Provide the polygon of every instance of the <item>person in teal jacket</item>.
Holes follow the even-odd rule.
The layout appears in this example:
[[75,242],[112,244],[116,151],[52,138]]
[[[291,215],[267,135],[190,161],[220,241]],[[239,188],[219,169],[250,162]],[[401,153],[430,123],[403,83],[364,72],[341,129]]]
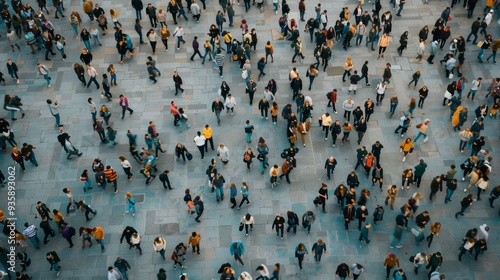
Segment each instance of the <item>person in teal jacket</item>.
[[244,245],[243,245],[242,241],[238,240],[234,241],[232,241],[230,245],[230,253],[236,261],[238,261],[242,264],[240,265],[244,265],[244,264],[241,258],[245,253]]
[[303,269],[302,264],[304,257],[304,256],[308,254],[308,252],[307,247],[302,243],[300,243],[296,246],[295,251],[295,257],[297,257],[298,258],[299,266],[301,270]]

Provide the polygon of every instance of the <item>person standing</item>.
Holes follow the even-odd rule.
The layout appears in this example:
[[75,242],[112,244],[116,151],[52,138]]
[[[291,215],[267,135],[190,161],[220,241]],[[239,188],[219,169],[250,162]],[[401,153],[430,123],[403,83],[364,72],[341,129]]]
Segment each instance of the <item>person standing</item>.
[[189,237],[188,246],[190,245],[192,246],[193,254],[198,253],[196,254],[200,255],[200,242],[201,238],[200,233],[196,232],[192,232],[191,236]]
[[18,75],[18,71],[19,71],[16,63],[13,62],[12,59],[9,58],[6,64],[9,75],[11,75],[12,78],[17,79],[17,83],[19,84],[20,80]]
[[204,160],[205,148],[206,140],[205,136],[202,135],[200,131],[198,131],[196,136],[194,137],[193,141],[199,150],[201,155],[201,159]]
[[346,207],[343,208],[343,214],[345,222],[345,226],[346,230],[348,230],[348,226],[351,220],[353,220],[355,217],[355,211],[354,207],[352,203],[348,202]]
[[217,153],[218,157],[222,162],[224,165],[224,167],[226,167],[228,163],[229,159],[229,151],[227,147],[222,143],[221,143],[217,149]]
[[244,265],[244,264],[241,258],[245,253],[244,245],[243,245],[242,241],[238,240],[231,242],[229,248],[230,246],[230,253],[232,257],[233,257],[235,261],[238,261],[242,264],[240,265]]
[[[250,78],[248,82],[246,84],[246,93],[248,94],[250,101],[250,105],[252,105],[253,99],[255,93],[257,88],[257,84],[254,82],[252,78]],[[250,74],[251,73],[247,74],[250,75]]]
[[208,142],[210,142],[210,144],[212,151],[214,151],[213,136],[213,131],[211,127],[207,124],[206,124],[202,131],[201,131],[206,140],[205,143],[205,152],[208,152]]
[[173,80],[175,84],[175,96],[177,96],[179,90],[180,90],[182,94],[184,91],[183,87],[182,89],[183,82],[182,78],[179,75],[177,71],[174,71],[173,74]]
[[224,110],[224,106],[222,102],[218,99],[220,98],[216,98],[215,101],[212,102],[212,111],[215,115],[216,116],[218,125],[220,125],[220,113]]
[[38,229],[34,224],[30,224],[26,222],[25,225],[24,223],[25,229],[21,233],[31,241],[33,245],[36,249],[40,249],[39,242],[40,244],[40,241],[37,235]]
[[55,126],[58,127],[62,127],[65,125],[61,125],[60,122],[60,117],[59,112],[57,108],[58,108],[60,104],[59,103],[56,99],[54,103],[53,104],[51,99],[47,99],[47,104],[52,115],[55,117],[56,121]]
[[49,75],[50,71],[49,71],[48,67],[40,63],[38,63],[37,66],[39,74],[42,75],[47,82],[47,87],[49,87],[51,86],[50,79],[51,81],[51,77]]
[[204,203],[201,196],[196,196],[193,202],[194,202],[195,209],[196,213],[195,221],[199,223],[201,222],[199,219],[203,213],[204,211]]
[[51,251],[46,254],[46,258],[50,265],[51,265],[50,269],[51,271],[54,270],[56,271],[56,276],[59,276],[60,274],[60,270],[61,268],[59,264],[61,260],[58,255],[55,251]]
[[392,185],[387,187],[387,193],[385,201],[385,203],[387,206],[390,198],[390,205],[392,211],[394,208],[394,204],[398,193],[398,189],[396,185]]

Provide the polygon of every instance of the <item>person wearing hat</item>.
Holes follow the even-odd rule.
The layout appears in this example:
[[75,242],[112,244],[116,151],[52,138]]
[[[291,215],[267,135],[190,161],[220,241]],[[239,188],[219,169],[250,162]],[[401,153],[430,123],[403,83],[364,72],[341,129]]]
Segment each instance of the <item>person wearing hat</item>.
[[395,268],[396,264],[399,269],[400,265],[399,262],[399,258],[394,254],[393,253],[389,253],[389,254],[385,259],[384,264],[384,268],[386,268],[386,279],[389,280],[390,271],[391,271],[394,266]]

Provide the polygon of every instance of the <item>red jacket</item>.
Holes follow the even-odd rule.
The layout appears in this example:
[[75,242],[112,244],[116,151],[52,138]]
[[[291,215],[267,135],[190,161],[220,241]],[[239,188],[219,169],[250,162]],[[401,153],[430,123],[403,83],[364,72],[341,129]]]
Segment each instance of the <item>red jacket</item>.
[[120,106],[127,108],[128,108],[129,104],[128,106],[128,98],[127,98],[124,96],[120,98],[119,102]]

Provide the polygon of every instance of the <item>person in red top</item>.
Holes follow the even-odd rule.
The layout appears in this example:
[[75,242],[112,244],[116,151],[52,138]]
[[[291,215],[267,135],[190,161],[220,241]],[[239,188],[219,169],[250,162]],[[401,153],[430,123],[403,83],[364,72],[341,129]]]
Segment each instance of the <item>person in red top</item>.
[[[333,111],[336,115],[337,111],[336,110],[335,104],[337,101],[337,89],[333,89],[331,92],[327,93],[327,96],[329,101],[327,107],[333,107]],[[331,104],[333,105],[330,105]]]
[[374,160],[375,158],[372,153],[369,153],[364,159],[364,165],[366,178],[368,178],[370,171],[374,164]]
[[148,133],[149,133],[151,138],[152,138],[156,137],[156,133],[157,134],[155,125],[153,121],[151,121],[149,122]]
[[23,157],[21,153],[18,149],[17,147],[14,147],[13,146],[11,155],[14,161],[20,165],[24,172],[26,172],[26,167],[25,169],[24,161]]
[[124,119],[125,113],[127,111],[129,111],[130,115],[133,114],[134,111],[130,108],[129,107],[128,98],[121,94],[120,96],[119,103],[122,108],[122,115],[121,119]]
[[174,126],[179,126],[178,121],[179,123],[180,117],[180,115],[178,111],[178,108],[175,102],[173,101],[171,101],[171,104],[170,109],[171,113],[174,117]]

